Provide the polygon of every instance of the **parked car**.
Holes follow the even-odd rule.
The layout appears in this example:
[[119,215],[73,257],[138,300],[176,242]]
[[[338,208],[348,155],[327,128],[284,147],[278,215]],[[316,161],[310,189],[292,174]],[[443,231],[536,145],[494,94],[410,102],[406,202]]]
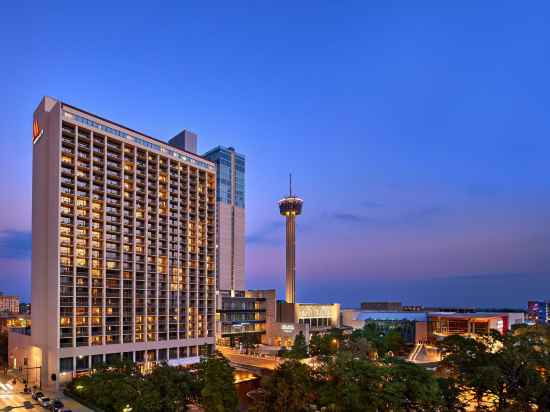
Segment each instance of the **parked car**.
[[32,399],[34,400],[38,400],[39,398],[44,396],[44,394],[42,392],[38,391],[32,393]]
[[38,399],[39,404],[45,408],[49,408],[51,405],[51,399],[48,397],[44,396],[39,398]]
[[64,404],[58,399],[54,399],[56,400],[53,400],[50,407],[53,412],[60,412],[64,411]]

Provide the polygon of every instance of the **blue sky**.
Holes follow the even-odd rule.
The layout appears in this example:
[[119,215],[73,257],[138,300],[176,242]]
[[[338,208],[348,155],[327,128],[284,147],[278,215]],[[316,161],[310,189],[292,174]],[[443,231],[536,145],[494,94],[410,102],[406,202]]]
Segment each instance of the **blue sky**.
[[0,160],[4,171],[0,184],[0,290],[30,296],[31,114],[43,95],[50,95],[166,141],[185,127],[198,133],[201,152],[219,144],[231,145],[247,156],[247,280],[250,288],[277,287],[282,295],[284,263],[283,225],[275,203],[287,190],[287,172],[294,173],[295,189],[306,201],[298,225],[298,298],[303,301],[337,301],[348,307],[367,299],[400,299],[407,303],[523,306],[528,298],[550,298],[550,207],[549,136],[550,6],[543,2],[356,2],[222,2],[205,5],[198,2],[97,2],[82,4],[71,2],[9,2],[0,12],[0,112]]

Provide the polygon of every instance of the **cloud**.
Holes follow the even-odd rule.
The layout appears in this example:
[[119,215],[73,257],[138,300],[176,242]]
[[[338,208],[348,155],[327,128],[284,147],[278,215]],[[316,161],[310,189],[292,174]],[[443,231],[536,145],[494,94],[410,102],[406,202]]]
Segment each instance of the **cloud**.
[[383,204],[378,202],[372,201],[367,200],[360,203],[361,205],[362,206],[366,208],[379,208],[383,206]]
[[365,216],[349,213],[334,213],[329,217],[332,219],[336,221],[350,223],[364,223],[370,221],[371,219]]
[[247,245],[266,245],[273,246],[281,243],[283,227],[282,221],[270,221],[265,224],[259,229],[251,233],[246,236],[246,241]]
[[339,223],[369,225],[383,227],[403,226],[420,224],[424,224],[445,213],[446,209],[440,206],[430,206],[422,208],[409,209],[396,215],[387,217],[372,217],[356,213],[338,212],[332,213],[328,215],[329,219]]
[[5,231],[0,232],[0,258],[5,259],[29,259],[31,255],[32,236],[30,231],[5,230]]

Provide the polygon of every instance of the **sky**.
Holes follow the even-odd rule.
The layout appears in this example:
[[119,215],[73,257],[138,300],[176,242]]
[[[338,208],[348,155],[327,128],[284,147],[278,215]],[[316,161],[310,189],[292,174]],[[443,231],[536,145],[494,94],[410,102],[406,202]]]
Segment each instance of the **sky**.
[[305,202],[297,224],[297,297],[300,302],[338,302],[349,308],[367,300],[400,300],[407,304],[525,307],[527,299],[550,299],[550,84],[547,77],[550,72],[550,6],[547,2],[319,1],[182,2],[29,2],[4,2],[0,7],[0,165],[0,290],[30,299],[32,112],[46,94],[166,141],[184,128],[198,132],[201,153],[217,145],[233,146],[246,156],[246,275],[248,288],[277,288],[280,297],[284,294],[284,224],[276,203],[288,190],[288,172],[293,172],[294,190]]

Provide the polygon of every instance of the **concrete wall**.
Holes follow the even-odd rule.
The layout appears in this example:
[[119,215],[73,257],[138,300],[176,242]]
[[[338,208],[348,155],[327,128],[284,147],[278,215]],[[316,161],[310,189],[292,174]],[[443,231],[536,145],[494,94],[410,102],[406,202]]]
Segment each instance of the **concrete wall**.
[[305,335],[306,343],[309,343],[310,333],[309,325],[295,323],[275,322],[266,326],[266,332],[265,339],[263,339],[262,343],[272,346],[283,346],[289,348],[291,347],[296,336],[301,332]]
[[344,309],[341,313],[343,327],[344,326],[352,327],[354,329],[360,329],[364,327],[365,321],[361,320],[356,320],[357,314],[358,316],[359,311],[355,309]]
[[218,269],[217,278],[217,286],[219,290],[232,290],[232,212],[233,206],[219,202],[217,204],[218,232],[217,245],[218,243],[217,264]]
[[246,286],[245,285],[245,208],[234,207],[234,253],[233,262],[234,266],[233,270],[234,282],[233,288],[236,290],[244,290]]
[[236,290],[241,291],[245,289],[245,209],[236,207],[224,203],[218,202],[218,263],[218,290]]
[[61,111],[61,104],[45,96],[33,116],[43,130],[43,135],[33,146],[33,166],[32,227],[32,272],[31,289],[33,309],[32,314],[32,346],[41,347],[42,382],[45,386],[52,382],[48,380],[51,375],[58,372],[59,365],[57,361],[58,349],[58,316],[59,312],[58,305],[58,281],[59,263],[58,259],[59,235],[59,215],[58,211],[59,203],[60,145]]
[[340,327],[340,304],[336,303],[332,304],[310,304],[298,303],[294,306],[296,311],[295,316],[296,322],[304,318],[330,318],[332,323],[332,327]]
[[10,368],[14,368],[19,370],[21,375],[27,378],[29,385],[40,385],[40,368],[42,365],[42,352],[40,348],[32,345],[31,336],[10,330],[8,334],[8,360]]

